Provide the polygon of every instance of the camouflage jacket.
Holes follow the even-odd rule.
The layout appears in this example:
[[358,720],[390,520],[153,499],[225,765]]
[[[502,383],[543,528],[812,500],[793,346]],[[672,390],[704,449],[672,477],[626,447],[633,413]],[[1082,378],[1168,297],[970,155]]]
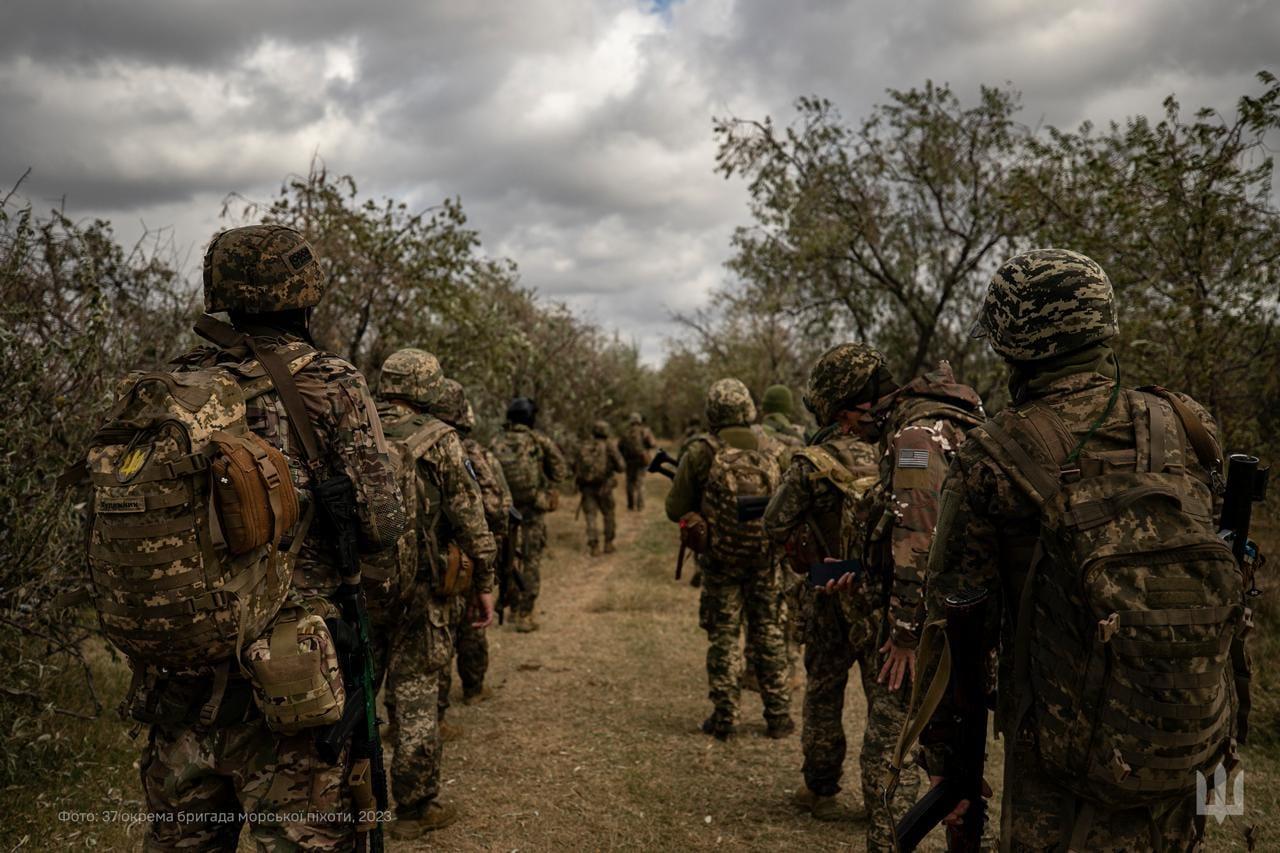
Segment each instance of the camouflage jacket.
[[804,446],[805,442],[803,432],[797,425],[793,424],[787,416],[777,412],[765,415],[760,422],[771,439],[786,445],[796,447]]
[[[328,469],[325,475],[346,474],[355,486],[361,550],[367,553],[395,545],[408,523],[376,409],[362,374],[353,365],[335,355],[322,351],[294,377],[316,433],[320,454]],[[287,457],[295,486],[304,505],[310,501],[311,475],[298,440],[290,429],[286,409],[277,391],[270,390],[250,402],[246,417],[250,429],[276,447]],[[294,586],[302,592],[332,593],[341,584],[332,544],[318,523],[309,529],[295,565]],[[247,351],[201,347],[174,360],[177,369],[198,369],[228,362],[242,362],[253,358]],[[282,333],[278,336],[255,336],[257,340],[273,348],[301,342],[299,338]]]
[[[475,562],[473,589],[488,593],[493,587],[493,569],[496,545],[486,520],[480,487],[456,430],[450,429],[424,452],[418,462],[418,506],[414,508],[414,518],[419,530],[428,533],[418,538],[420,567],[442,559],[449,544],[454,543]],[[381,412],[388,424],[399,418],[421,417],[413,408],[398,400],[385,402]]]
[[[1014,718],[1013,661],[1016,609],[1039,535],[1040,515],[1033,502],[975,440],[961,445],[944,485],[943,509],[928,566],[926,595],[930,621],[944,616],[944,598],[963,589],[981,587],[990,591],[985,648],[1001,648],[997,669],[998,678],[997,729],[1009,736],[1008,723]],[[1018,404],[995,415],[993,421],[1003,426],[1020,406],[1032,400],[1050,407],[1074,436],[1081,439],[1106,406],[1116,376],[1087,370],[1048,382]],[[1091,453],[1133,447],[1133,417],[1122,394],[1115,407],[1086,445]],[[1216,439],[1218,429],[1211,416],[1188,396],[1180,395]],[[945,770],[946,747],[934,746],[928,750],[929,767],[939,771]],[[1200,477],[1209,479],[1193,455],[1189,455]]]
[[880,485],[869,501],[868,516],[873,526],[868,533],[867,552],[874,570],[887,582],[891,638],[898,647],[913,648],[918,641],[922,611],[922,586],[937,518],[942,484],[954,453],[963,441],[965,431],[986,419],[979,396],[970,387],[957,383],[949,365],[942,361],[936,370],[912,380],[876,408],[887,423],[881,440]]
[[481,492],[485,517],[491,532],[496,536],[502,536],[507,529],[509,512],[513,505],[510,491],[503,476],[500,464],[486,448],[473,438],[467,437],[462,440],[463,448]]
[[[531,442],[538,448],[539,466],[539,474],[544,489],[552,489],[569,478],[571,473],[568,462],[557,443],[545,433],[521,424],[507,423],[503,429],[509,440],[520,442]],[[518,507],[522,511],[534,508]]]
[[586,482],[578,475],[576,481],[577,487],[583,491],[601,492],[613,490],[616,486],[615,474],[625,472],[626,464],[616,442],[610,439],[593,436],[579,443],[576,450],[573,468],[577,472],[584,471],[584,461],[589,453],[598,453],[602,444],[605,457],[605,476],[602,482]]

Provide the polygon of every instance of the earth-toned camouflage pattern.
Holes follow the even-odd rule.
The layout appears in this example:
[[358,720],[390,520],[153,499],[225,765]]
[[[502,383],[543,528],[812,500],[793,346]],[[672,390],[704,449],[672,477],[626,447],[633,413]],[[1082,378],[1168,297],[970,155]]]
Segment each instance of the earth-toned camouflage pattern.
[[597,422],[606,428],[602,436],[598,430],[595,438],[582,443],[578,449],[574,467],[579,473],[577,484],[580,494],[582,514],[585,520],[588,547],[594,552],[600,544],[600,532],[599,517],[603,519],[605,549],[611,548],[616,535],[616,511],[614,495],[617,473],[622,473],[627,468],[616,444],[607,438],[607,423]]
[[642,510],[644,505],[644,492],[643,485],[651,455],[651,451],[657,447],[657,440],[651,429],[646,425],[638,413],[633,413],[628,427],[619,440],[619,449],[622,454],[625,464],[627,506],[628,510]]
[[347,851],[354,845],[350,794],[343,782],[345,761],[331,767],[317,756],[312,732],[283,736],[271,733],[260,716],[245,723],[215,728],[153,726],[139,765],[147,812],[166,817],[149,822],[144,848],[149,851],[172,850],[235,850],[243,824],[236,816],[250,814],[249,833],[259,850],[284,853],[300,850]]
[[305,607],[286,607],[277,618],[269,631],[248,646],[242,657],[254,687],[254,698],[268,725],[275,732],[290,734],[339,722],[347,696],[337,648],[324,620],[341,617],[337,608],[322,599],[315,599]]
[[513,595],[513,609],[518,617],[523,618],[532,614],[540,588],[540,567],[547,540],[545,517],[547,492],[569,477],[570,467],[555,442],[543,433],[520,423],[508,423],[490,447],[494,455],[501,463],[501,468],[516,507],[525,518],[519,528],[517,545],[526,589]]
[[1107,275],[1097,263],[1082,254],[1063,249],[1040,249],[1021,254],[1006,261],[994,275],[974,330],[975,336],[987,337],[993,350],[1009,361],[1036,361],[1071,352],[1115,336],[1118,332],[1113,287]]
[[628,416],[628,424],[643,424],[644,419],[640,412],[631,412]]
[[444,378],[435,393],[429,407],[432,414],[454,427],[464,436],[474,430],[476,423],[474,411],[466,395],[464,385],[450,378]]
[[525,590],[511,589],[512,609],[518,618],[523,619],[532,615],[540,592],[540,569],[548,539],[545,512],[535,509],[526,512],[522,510],[523,520],[518,529],[516,545],[520,560],[520,570],[525,583]]
[[872,347],[858,343],[843,343],[830,348],[820,357],[811,370],[803,399],[805,405],[814,416],[820,428],[834,422],[838,412],[861,402],[869,402],[875,393],[871,387],[873,378],[886,361],[883,355]]
[[716,430],[730,426],[750,424],[755,420],[756,410],[749,391],[741,381],[731,378],[724,378],[713,383],[708,391],[705,407],[706,418],[711,429]]
[[388,357],[382,365],[378,383],[378,395],[384,399],[397,399],[407,401],[419,407],[432,407],[434,414],[434,404],[445,389],[443,372],[436,356],[421,349],[408,348],[397,351]]
[[204,308],[209,313],[236,310],[257,314],[316,306],[325,290],[324,276],[311,245],[294,229],[277,225],[256,225],[230,229],[214,236],[204,256]]

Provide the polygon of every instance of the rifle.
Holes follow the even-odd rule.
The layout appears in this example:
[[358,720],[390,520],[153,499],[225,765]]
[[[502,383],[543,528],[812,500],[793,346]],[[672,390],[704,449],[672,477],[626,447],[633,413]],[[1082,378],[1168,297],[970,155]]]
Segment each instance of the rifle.
[[340,756],[342,745],[349,737],[351,763],[348,783],[352,789],[354,810],[356,814],[357,848],[379,853],[383,850],[382,828],[376,817],[388,808],[388,793],[375,702],[373,649],[359,566],[357,509],[354,484],[344,473],[319,482],[313,489],[313,495],[333,539],[342,581],[334,597],[340,611],[344,630],[339,631],[348,650],[343,656],[343,671],[348,695],[342,719],[321,734],[317,744],[334,764]]
[[670,479],[674,480],[676,470],[678,466],[678,460],[663,449],[659,448],[656,451],[646,470],[650,473],[660,474]]
[[[1243,454],[1234,454],[1229,457],[1220,523],[1220,534],[1231,545],[1234,556],[1248,585],[1246,599],[1255,598],[1261,594],[1256,583],[1257,570],[1265,560],[1254,543],[1249,538],[1253,504],[1265,499],[1269,467],[1259,467],[1259,460],[1255,457]],[[1239,743],[1247,742],[1251,704],[1251,682],[1252,670],[1243,639],[1238,638],[1231,643],[1230,653],[1238,702],[1237,715],[1237,739]]]
[[[946,623],[945,636],[951,655],[943,655],[943,665],[949,662],[949,677],[945,688],[950,697],[954,716],[949,719],[932,718],[922,742],[947,743],[955,750],[954,771],[916,803],[896,825],[895,832],[898,850],[910,853],[936,825],[951,813],[962,800],[969,800],[969,806],[961,826],[947,829],[948,850],[954,853],[975,853],[979,850],[987,817],[986,802],[982,794],[988,720],[986,650],[983,646],[983,613],[988,594],[986,589],[978,588],[949,595],[945,600]],[[884,793],[886,808],[896,786],[896,768],[894,780]],[[906,749],[900,740],[900,753]]]
[[511,584],[513,583],[522,594],[527,588],[525,579],[518,567],[519,554],[516,545],[516,537],[523,522],[523,515],[512,506],[508,511],[508,529],[503,541],[503,548],[499,561],[497,575],[498,587],[497,614],[499,625],[504,624],[504,612],[511,604]]
[[762,518],[772,496],[764,496],[749,496],[737,498],[737,521],[744,523],[754,521]]

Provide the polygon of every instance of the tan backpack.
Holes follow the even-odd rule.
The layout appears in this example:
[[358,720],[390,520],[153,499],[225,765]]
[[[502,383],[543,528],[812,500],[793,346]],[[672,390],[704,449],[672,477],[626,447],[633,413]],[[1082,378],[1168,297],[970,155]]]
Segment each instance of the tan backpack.
[[492,451],[499,461],[516,507],[522,509],[534,507],[547,486],[543,473],[543,452],[532,432],[525,430],[506,430],[496,437],[492,445]]
[[584,441],[579,445],[574,467],[576,479],[579,485],[594,486],[601,486],[608,478],[610,473],[609,462],[609,450],[607,440],[594,438]]
[[737,498],[772,495],[780,482],[781,476],[774,449],[770,446],[754,449],[735,448],[712,436],[704,436],[701,440],[706,441],[715,453],[703,491],[701,513],[710,528],[706,553],[715,560],[738,566],[771,566],[773,548],[760,519],[747,522],[738,521]]

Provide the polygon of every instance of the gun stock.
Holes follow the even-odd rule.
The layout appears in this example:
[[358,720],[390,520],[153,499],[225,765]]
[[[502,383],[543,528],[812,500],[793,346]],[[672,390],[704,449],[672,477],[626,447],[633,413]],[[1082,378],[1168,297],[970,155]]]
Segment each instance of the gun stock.
[[657,449],[646,470],[650,473],[659,474],[668,478],[674,480],[676,470],[678,466],[678,460],[662,449]]

